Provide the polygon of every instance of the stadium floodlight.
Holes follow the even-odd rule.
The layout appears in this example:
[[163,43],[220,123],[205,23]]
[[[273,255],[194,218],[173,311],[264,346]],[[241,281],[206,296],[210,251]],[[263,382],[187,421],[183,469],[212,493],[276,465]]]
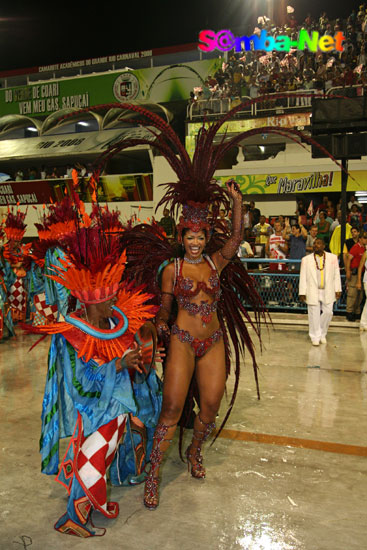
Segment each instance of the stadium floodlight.
[[81,125],[79,126],[83,126],[85,127],[89,126],[89,123],[84,121],[79,121],[77,124]]

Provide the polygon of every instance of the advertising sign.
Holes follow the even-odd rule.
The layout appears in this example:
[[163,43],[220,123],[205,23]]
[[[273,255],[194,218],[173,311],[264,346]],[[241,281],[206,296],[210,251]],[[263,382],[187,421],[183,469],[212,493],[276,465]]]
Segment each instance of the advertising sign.
[[47,135],[35,138],[29,138],[0,140],[0,161],[20,159],[40,159],[55,158],[77,157],[82,154],[87,154],[93,156],[100,154],[111,146],[125,139],[134,139],[143,138],[152,139],[152,135],[148,128],[121,128],[123,129],[107,130],[100,132],[89,132],[74,134],[67,134],[47,136]]
[[[216,177],[215,179],[224,186],[225,182],[230,178],[235,179],[243,194],[267,194],[288,195],[302,193],[314,193],[341,192],[341,175],[340,171],[328,171],[318,172],[289,173],[274,173],[250,175],[231,175]],[[367,170],[353,170],[349,172],[354,179],[348,178],[348,191],[352,191],[367,190]]]
[[155,67],[137,70],[128,70],[55,80],[14,88],[0,89],[0,116],[15,114],[30,116],[46,116],[61,109],[81,109],[96,105],[117,102],[128,102],[133,100],[151,102],[165,102],[188,99],[194,87],[202,85],[209,75],[213,75],[221,65],[221,59],[211,59],[167,66]]
[[[73,184],[71,180],[62,178],[53,180],[38,180],[0,183],[0,206],[48,204],[62,199],[67,192],[68,194]],[[97,190],[98,200],[116,202],[135,201],[144,202],[153,200],[152,174],[133,174],[129,175],[107,175],[100,178]],[[82,200],[86,202],[91,202],[91,198],[88,184],[89,178],[80,178],[77,190]]]
[[56,200],[59,195],[56,192],[54,184],[48,181],[40,180],[42,181],[10,182],[0,183],[0,206],[11,205],[21,205],[42,204],[49,203]]

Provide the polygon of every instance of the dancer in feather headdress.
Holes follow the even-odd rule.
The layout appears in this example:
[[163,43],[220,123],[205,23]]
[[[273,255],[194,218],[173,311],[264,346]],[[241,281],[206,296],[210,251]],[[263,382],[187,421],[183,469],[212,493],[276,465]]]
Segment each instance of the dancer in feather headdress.
[[[9,264],[6,271],[6,265],[4,260],[2,260],[0,255],[0,343],[9,337],[14,336],[13,324],[8,296],[8,291],[6,283],[6,278],[9,278],[9,272],[14,279],[14,274],[11,269]],[[0,239],[3,239],[5,235],[0,224]]]
[[[106,471],[110,467],[111,482],[115,485],[140,483],[144,480],[145,446],[150,452],[154,430],[161,406],[161,392],[159,379],[150,367],[154,360],[155,349],[155,328],[149,321],[158,309],[145,303],[152,297],[141,288],[134,288],[132,284],[122,284],[121,280],[125,267],[126,255],[120,253],[118,238],[113,232],[105,231],[98,216],[90,227],[81,227],[81,219],[88,221],[83,213],[76,211],[73,233],[65,233],[62,238],[63,255],[56,264],[50,265],[47,277],[68,290],[81,304],[77,310],[65,313],[55,322],[29,328],[30,332],[53,335],[49,355],[49,363],[42,412],[42,434],[40,444],[42,456],[42,473],[58,475],[57,480],[67,488],[69,495],[66,513],[55,523],[55,529],[62,533],[85,537],[104,534],[104,530],[95,528],[89,520],[93,508],[109,518],[117,517],[119,509],[117,502],[107,502],[107,488]],[[59,439],[72,436],[67,452],[59,470]],[[116,451],[125,431],[124,444],[116,459]],[[116,218],[111,225],[116,229]]]
[[[144,504],[153,510],[158,504],[158,474],[163,455],[173,437],[194,377],[196,398],[201,407],[194,421],[193,438],[185,454],[194,478],[204,478],[205,471],[202,461],[201,447],[212,431],[230,369],[230,351],[229,336],[232,340],[236,357],[236,384],[230,407],[232,408],[238,383],[240,354],[245,344],[253,355],[255,375],[257,375],[253,346],[244,321],[248,316],[242,302],[245,298],[258,312],[262,305],[252,282],[239,261],[234,259],[242,238],[242,196],[233,182],[227,182],[227,189],[222,188],[212,179],[216,164],[216,151],[210,142],[206,143],[207,130],[202,130],[197,151],[192,162],[176,135],[163,122],[153,119],[160,133],[153,132],[156,138],[154,142],[171,164],[179,178],[178,182],[167,185],[168,189],[160,204],[168,205],[172,214],[182,207],[182,214],[177,229],[184,256],[168,262],[169,257],[177,256],[158,226],[141,225],[125,232],[121,239],[122,248],[127,248],[128,262],[126,277],[139,282],[145,282],[161,298],[160,309],[156,319],[157,332],[169,347],[165,370],[162,412],[155,432],[153,450],[150,457],[151,469],[146,482]],[[233,213],[232,233],[228,235],[223,227],[216,227],[219,210],[222,206],[229,210],[231,200]],[[161,289],[157,284],[158,265],[165,260],[167,265],[161,271]],[[173,301],[177,301],[178,315],[170,327]],[[143,108],[138,111],[147,116]]]
[[[30,244],[21,244],[25,233],[26,225],[25,220],[26,212],[22,212],[19,208],[12,208],[8,207],[8,212],[4,222],[4,230],[7,240],[2,249],[0,258],[0,262],[3,272],[4,281],[7,288],[8,298],[10,306],[11,316],[13,321],[23,321],[26,319],[27,305],[26,271],[24,262],[30,248]],[[13,334],[13,327],[8,315],[6,319],[6,323],[10,335]]]

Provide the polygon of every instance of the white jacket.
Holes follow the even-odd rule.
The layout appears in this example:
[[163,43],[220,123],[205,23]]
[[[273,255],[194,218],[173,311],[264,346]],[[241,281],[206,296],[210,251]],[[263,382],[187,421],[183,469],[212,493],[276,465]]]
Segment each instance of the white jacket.
[[[299,284],[299,295],[306,295],[306,303],[310,305],[317,305],[319,301],[318,294],[318,283],[317,270],[314,255],[313,253],[304,257],[301,262],[301,266]],[[341,292],[341,286],[340,269],[338,264],[338,260],[336,255],[326,252],[324,275],[325,304],[333,303],[336,299],[335,292]]]

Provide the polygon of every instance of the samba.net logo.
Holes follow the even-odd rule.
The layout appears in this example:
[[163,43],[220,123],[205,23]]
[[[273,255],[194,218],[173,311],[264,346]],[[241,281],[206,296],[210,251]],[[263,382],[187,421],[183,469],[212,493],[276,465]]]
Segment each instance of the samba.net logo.
[[274,36],[270,35],[263,29],[260,34],[255,34],[248,36],[235,37],[231,31],[227,30],[221,30],[217,32],[210,30],[202,30],[199,34],[199,43],[198,48],[205,52],[210,52],[216,49],[222,52],[233,50],[237,52],[247,51],[251,50],[288,52],[293,48],[304,51],[306,47],[310,52],[326,52],[336,51],[343,52],[343,47],[342,43],[345,39],[343,32],[339,31],[333,36],[327,35],[319,36],[319,32],[313,31],[310,36],[309,32],[303,28],[300,32],[297,40],[292,40],[288,35],[282,35]]

